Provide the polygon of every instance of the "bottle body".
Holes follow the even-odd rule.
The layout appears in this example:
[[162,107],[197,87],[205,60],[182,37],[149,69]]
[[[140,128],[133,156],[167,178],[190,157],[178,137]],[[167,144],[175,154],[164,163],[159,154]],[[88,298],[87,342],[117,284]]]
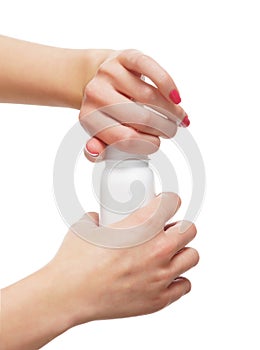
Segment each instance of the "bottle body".
[[123,159],[112,159],[106,160],[106,165],[102,175],[100,191],[100,223],[104,225],[108,225],[121,220],[139,208],[146,205],[155,195],[154,180],[154,175],[149,166],[149,161],[147,158],[143,159],[128,158]]

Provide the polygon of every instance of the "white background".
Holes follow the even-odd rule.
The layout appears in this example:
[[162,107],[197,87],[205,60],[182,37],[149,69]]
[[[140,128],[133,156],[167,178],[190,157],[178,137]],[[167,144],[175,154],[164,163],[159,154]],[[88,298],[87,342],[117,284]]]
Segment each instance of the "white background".
[[[171,73],[181,92],[183,106],[189,114],[191,121],[190,131],[201,149],[207,171],[207,189],[203,208],[197,221],[198,235],[193,245],[199,250],[201,257],[200,265],[188,274],[193,284],[193,289],[190,294],[161,312],[152,315],[131,319],[96,322],[75,328],[48,344],[44,349],[164,349],[259,349],[259,277],[259,178],[259,104],[259,31],[260,33],[258,1],[184,1],[99,1],[26,1],[10,1],[1,2],[0,19],[0,33],[6,35],[50,45],[73,48],[137,48],[152,56]],[[65,109],[1,104],[0,109],[0,141],[1,179],[0,184],[1,250],[0,285],[5,286],[31,273],[49,261],[58,248],[67,229],[56,208],[52,188],[52,172],[56,151],[64,135],[77,120],[77,111]],[[86,210],[96,210],[97,206],[90,188],[91,165],[87,164],[77,171],[85,184]],[[184,203],[188,200],[185,186],[182,182]]]

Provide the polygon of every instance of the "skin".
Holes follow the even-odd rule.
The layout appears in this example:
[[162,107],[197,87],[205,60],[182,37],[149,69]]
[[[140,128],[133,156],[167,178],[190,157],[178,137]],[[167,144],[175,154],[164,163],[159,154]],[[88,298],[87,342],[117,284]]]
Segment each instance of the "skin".
[[[173,80],[167,72],[155,61],[150,57],[137,50],[128,50],[112,52],[100,66],[92,80],[86,86],[79,116],[81,123],[86,130],[95,137],[88,141],[85,156],[92,161],[97,161],[91,154],[101,155],[99,159],[103,158],[106,145],[121,145],[121,149],[125,151],[139,153],[152,153],[158,150],[160,143],[159,137],[171,138],[177,133],[177,126],[187,114],[180,106],[173,103],[169,96],[170,92],[177,89]],[[140,79],[141,75],[150,78],[154,86]],[[146,141],[152,146],[144,151],[142,141]],[[143,105],[151,107],[148,111]],[[157,112],[162,113],[164,117],[160,116]]]
[[0,102],[54,106],[67,107],[80,109],[84,89],[86,85],[92,78],[100,65],[113,50],[75,50],[59,48],[36,44],[3,36],[0,36],[0,64],[1,68],[0,73]]
[[[0,61],[0,102],[58,106],[80,109],[79,119],[82,125],[93,137],[87,144],[86,156],[91,162],[98,159],[90,154],[103,156],[106,145],[118,143],[127,151],[133,151],[134,146],[136,153],[151,153],[156,151],[160,144],[159,136],[166,137],[173,137],[177,130],[177,124],[181,122],[187,113],[181,107],[173,103],[169,97],[170,92],[177,89],[176,85],[170,75],[153,59],[139,51],[133,49],[120,51],[108,50],[75,50],[51,47],[0,36],[0,46],[1,50]],[[140,79],[141,74],[149,78],[155,86],[147,83]],[[146,141],[151,146],[143,151],[142,142],[138,146],[138,141]],[[151,110],[144,109],[143,104],[154,108]],[[163,114],[164,118],[155,113],[157,111]],[[111,106],[104,111],[104,107]]]
[[[177,300],[190,291],[191,285],[189,280],[180,276],[198,263],[199,256],[196,250],[186,245],[195,238],[196,232],[195,226],[189,222],[179,222],[175,224],[164,225],[179,207],[180,200],[176,194],[170,193],[166,193],[153,199],[150,204],[134,213],[117,225],[117,230],[143,223],[148,216],[153,218],[154,222],[161,220],[162,224],[161,230],[154,238],[143,244],[135,247],[122,249],[114,249],[102,248],[88,243],[69,230],[56,256],[45,267],[19,282],[2,290],[2,329],[1,340],[7,350],[20,349],[25,350],[37,349],[70,328],[77,325],[95,320],[127,317],[153,313],[163,308]],[[160,211],[155,211],[156,203],[163,199],[165,203],[163,215]],[[98,213],[91,213],[93,229],[98,225]]]
[[[160,226],[158,233],[153,239],[139,246],[126,249],[110,249],[94,246],[69,231],[55,257],[40,270],[18,282],[1,290],[1,324],[0,343],[6,350],[21,349],[31,350],[39,348],[70,328],[80,324],[95,320],[133,316],[155,312],[175,301],[191,290],[191,284],[187,279],[180,276],[196,264],[199,259],[197,251],[186,246],[196,236],[196,229],[193,224],[184,222],[173,225],[165,225],[175,212],[181,201],[175,194],[165,194],[154,199],[148,206],[137,211],[115,227],[120,231],[143,223],[152,215],[155,224]],[[0,102],[58,106],[80,109],[80,123],[93,135],[88,144],[92,152],[100,154],[104,151],[107,145],[125,141],[125,148],[132,148],[140,141],[147,141],[155,151],[159,146],[159,136],[172,137],[177,129],[177,125],[186,114],[180,106],[174,104],[169,98],[170,91],[177,88],[170,75],[151,58],[135,50],[114,51],[110,50],[72,50],[45,46],[0,36]],[[115,103],[120,106],[123,102],[130,106],[125,120],[116,108],[104,114],[104,107]],[[92,221],[88,226],[88,230],[98,230],[98,217],[96,213],[91,213]],[[155,87],[140,80],[141,73],[150,78]],[[164,211],[156,211],[158,201],[165,200]],[[162,120],[154,111],[163,109],[166,119]],[[147,113],[142,103],[152,106],[154,110]],[[98,159],[89,154],[86,149],[86,156],[92,161]],[[103,129],[109,122],[111,127]],[[144,230],[149,231],[149,227],[144,226]]]

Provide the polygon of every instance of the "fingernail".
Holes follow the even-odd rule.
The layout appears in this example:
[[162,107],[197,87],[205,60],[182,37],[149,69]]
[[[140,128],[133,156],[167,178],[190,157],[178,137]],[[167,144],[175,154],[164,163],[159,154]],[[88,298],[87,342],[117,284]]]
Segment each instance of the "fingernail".
[[88,142],[85,147],[86,152],[91,156],[94,157],[98,157],[99,155],[99,153],[92,153],[88,148]]
[[175,89],[171,91],[169,95],[170,99],[176,104],[179,104],[181,102],[181,98],[178,91]]
[[183,119],[181,123],[180,122],[180,126],[184,127],[188,127],[190,125],[190,121],[187,115],[183,118]]

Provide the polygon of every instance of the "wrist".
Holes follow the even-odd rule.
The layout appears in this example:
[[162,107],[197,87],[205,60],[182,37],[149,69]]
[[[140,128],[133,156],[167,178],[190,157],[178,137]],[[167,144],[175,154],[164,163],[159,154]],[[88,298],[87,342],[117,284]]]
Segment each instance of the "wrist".
[[87,323],[95,320],[96,308],[95,309],[96,301],[91,292],[92,288],[83,292],[84,297],[82,301],[82,295],[81,297],[83,279],[79,271],[78,261],[71,261],[69,257],[62,256],[60,259],[59,254],[45,267],[50,270],[50,274],[55,282],[55,287],[53,291],[54,298],[56,301],[56,312],[58,312],[60,316],[59,325],[66,330],[83,323]]
[[0,102],[30,104],[51,106],[68,107],[80,109],[84,88],[87,83],[92,79],[100,65],[113,51],[111,50],[82,50],[58,48],[0,36],[1,51],[0,64]]
[[63,106],[73,108],[80,109],[84,92],[84,88],[93,77],[96,73],[99,67],[113,52],[113,50],[103,49],[92,49],[78,50],[68,49],[66,51],[64,63],[63,67],[65,84],[61,87],[63,95]]
[[2,290],[1,294],[2,302],[2,330],[1,341],[7,350],[18,349],[16,348],[29,350],[41,347],[73,326],[73,322],[69,314],[66,309],[66,305],[62,305],[59,300],[59,293],[57,293],[57,287],[54,274],[48,265],[24,279]]

